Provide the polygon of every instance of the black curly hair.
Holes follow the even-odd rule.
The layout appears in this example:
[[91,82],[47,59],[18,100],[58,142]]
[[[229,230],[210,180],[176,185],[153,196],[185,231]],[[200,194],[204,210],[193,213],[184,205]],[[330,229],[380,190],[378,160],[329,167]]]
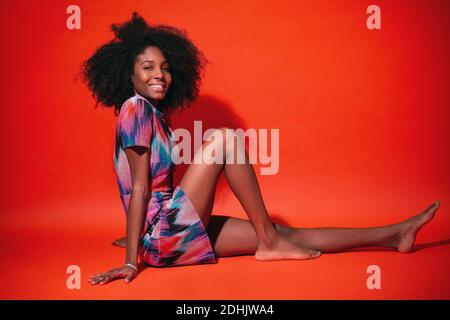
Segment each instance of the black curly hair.
[[172,83],[164,98],[158,104],[158,109],[171,112],[177,109],[181,109],[195,101],[198,95],[205,66],[210,62],[201,51],[193,44],[184,31],[168,25],[160,25],[150,26],[138,13],[133,12],[131,19],[121,24],[114,24],[110,27],[115,35],[114,39],[98,48],[93,55],[83,62],[80,69],[81,78],[87,85],[96,101],[96,108],[99,103],[107,107],[115,107],[115,116],[119,114],[122,103],[134,94],[134,90],[131,78],[134,68],[135,58],[150,46],[155,46],[159,48],[169,63],[172,77]]

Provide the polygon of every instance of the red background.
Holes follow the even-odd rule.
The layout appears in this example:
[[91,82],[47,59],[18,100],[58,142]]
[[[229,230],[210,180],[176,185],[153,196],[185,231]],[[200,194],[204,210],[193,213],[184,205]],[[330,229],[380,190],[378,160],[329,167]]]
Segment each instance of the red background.
[[[75,1],[40,1],[2,1],[1,10],[1,132],[3,148],[0,167],[3,186],[1,194],[2,298],[76,299],[85,298],[208,299],[259,299],[450,298],[450,287],[447,273],[450,267],[449,248],[449,101],[448,83],[450,47],[448,39],[450,3],[446,1],[253,1]],[[75,79],[80,64],[100,45],[112,38],[110,24],[127,20],[135,9],[151,24],[168,24],[184,29],[212,63],[208,66],[198,101],[191,108],[173,116],[174,127],[192,128],[192,120],[203,120],[203,127],[276,128],[280,129],[280,169],[276,176],[258,176],[268,210],[275,220],[301,227],[334,226],[366,227],[397,222],[419,212],[435,200],[441,199],[441,206],[435,219],[420,232],[417,240],[425,249],[405,255],[390,251],[350,252],[323,256],[315,261],[285,261],[261,263],[248,256],[219,259],[219,264],[167,269],[148,269],[126,287],[120,280],[103,287],[92,287],[86,282],[89,275],[123,263],[123,250],[109,245],[112,240],[125,234],[125,221],[115,179],[112,158],[114,118],[112,109],[94,109],[94,102],[84,84]],[[247,217],[222,178],[213,213]],[[366,288],[366,267],[372,264],[380,265],[382,272],[382,289],[371,291]],[[82,290],[67,290],[65,269],[72,264],[81,266]],[[371,3],[381,6],[382,30],[367,30],[366,9]],[[71,3],[81,7],[81,30],[67,30],[66,9]],[[182,167],[176,173],[176,182],[181,179]]]

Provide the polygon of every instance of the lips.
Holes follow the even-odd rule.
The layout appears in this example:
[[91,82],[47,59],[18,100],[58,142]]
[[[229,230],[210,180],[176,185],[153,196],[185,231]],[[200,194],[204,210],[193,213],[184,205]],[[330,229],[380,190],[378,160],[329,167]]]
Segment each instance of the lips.
[[151,84],[148,86],[157,87],[157,88],[160,87],[165,88],[165,84],[163,83],[154,83],[156,84]]
[[152,92],[154,93],[161,94],[165,94],[166,90],[165,85],[157,84],[152,84],[148,86],[150,87]]

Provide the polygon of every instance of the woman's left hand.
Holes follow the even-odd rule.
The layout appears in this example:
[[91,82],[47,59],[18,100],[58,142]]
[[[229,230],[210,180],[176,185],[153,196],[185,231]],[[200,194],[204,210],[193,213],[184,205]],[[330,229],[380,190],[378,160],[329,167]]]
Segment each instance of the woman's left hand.
[[88,282],[93,285],[98,284],[102,285],[107,283],[115,279],[120,278],[125,278],[124,283],[128,283],[134,279],[137,275],[137,271],[131,267],[124,264],[123,266],[109,270],[109,271],[97,274],[90,276]]

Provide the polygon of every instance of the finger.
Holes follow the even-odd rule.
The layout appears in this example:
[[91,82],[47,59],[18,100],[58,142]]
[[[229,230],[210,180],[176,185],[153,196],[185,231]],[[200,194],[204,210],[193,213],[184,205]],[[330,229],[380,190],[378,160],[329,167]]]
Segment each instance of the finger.
[[133,277],[130,275],[129,275],[125,277],[124,282],[126,283],[130,283],[128,282],[132,281]]
[[102,280],[109,275],[105,274],[102,274],[98,276],[93,279],[94,280],[98,281]]
[[102,276],[106,276],[111,274],[115,272],[116,272],[117,269],[111,269],[113,270],[109,270],[105,272],[100,273],[93,275],[93,277]]
[[96,275],[89,279],[89,282],[92,284],[104,284],[110,281],[120,275],[120,274],[118,271],[120,270],[116,268],[103,273],[100,273]]
[[108,272],[103,272],[95,274],[91,276],[90,277],[90,278],[94,278],[106,275],[110,273],[112,271],[106,271]]
[[97,282],[101,279],[100,277],[96,277],[88,280],[90,283]]
[[97,278],[93,280],[89,283],[92,285],[98,284],[102,279],[101,278]]
[[137,275],[137,273],[136,272],[132,272],[126,276],[124,280],[125,283],[128,283],[132,281]]
[[101,285],[108,283],[111,279],[111,278],[112,277],[108,276],[106,277],[99,282],[100,286]]
[[97,275],[93,275],[88,278],[92,280],[93,279],[95,279],[99,277],[103,275],[101,274],[95,274]]
[[111,270],[100,283],[100,284],[104,284],[111,281],[112,280],[117,278],[118,277],[123,276],[120,271],[119,269],[113,269],[115,270]]
[[106,278],[110,276],[110,272],[106,272],[102,274],[101,274],[97,277],[94,279],[98,282],[100,282]]
[[90,279],[92,281],[97,281],[102,279],[106,276],[105,274],[101,274],[95,277]]

